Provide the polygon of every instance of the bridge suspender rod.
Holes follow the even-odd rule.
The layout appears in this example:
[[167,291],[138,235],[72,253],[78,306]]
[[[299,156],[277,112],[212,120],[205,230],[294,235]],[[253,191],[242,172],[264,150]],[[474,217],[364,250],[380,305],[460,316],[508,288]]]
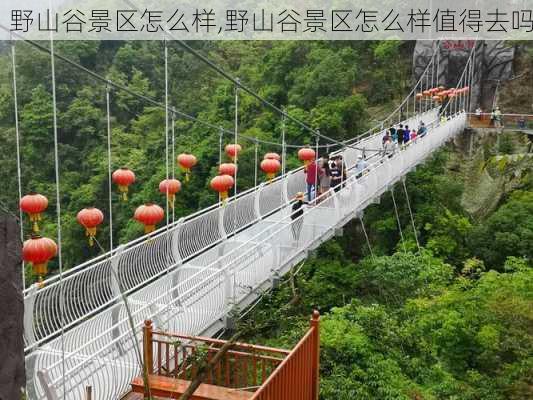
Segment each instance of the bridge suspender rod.
[[282,152],[281,157],[282,175],[284,178],[286,171],[286,142],[285,138],[286,130],[286,119],[285,115],[282,115],[282,123],[281,127],[282,131]]
[[169,211],[169,186],[168,182],[169,176],[169,110],[168,87],[168,49],[167,42],[168,41],[164,40],[164,66],[165,88],[165,155],[166,177],[167,181],[166,190],[165,212],[166,216],[166,227],[168,232],[169,226],[169,222],[170,218]]
[[[175,179],[175,164],[176,160],[175,153],[175,115],[172,111],[171,117],[172,115],[171,124],[171,175],[172,179]],[[172,207],[172,222],[176,221],[175,220],[175,207]]]
[[[13,83],[13,93],[14,109],[15,127],[16,149],[17,178],[18,186],[19,203],[22,196],[22,185],[20,141],[19,117],[18,112],[17,82],[16,77],[16,58],[15,41],[11,40],[12,75]],[[19,206],[19,214],[20,236],[21,242],[24,242],[24,238],[23,213],[21,208]],[[26,289],[24,261],[20,262],[22,266],[21,270],[22,274],[22,283],[23,291]]]
[[[61,330],[61,364],[62,376],[65,376],[65,351],[64,328],[64,297],[63,276],[62,253],[61,220],[60,184],[59,162],[58,145],[57,101],[56,92],[55,60],[53,32],[51,30],[50,35],[50,45],[52,88],[53,116],[54,155],[54,162],[56,190],[57,242],[58,250],[57,252],[59,271],[60,300],[59,301]],[[64,400],[66,397],[65,382],[63,379],[63,387],[62,394]]]
[[258,143],[256,142],[254,146],[254,157],[255,161],[254,166],[254,188],[257,188],[258,176]]
[[110,251],[112,251],[114,247],[113,238],[113,224],[112,185],[112,164],[111,141],[111,135],[112,133],[111,128],[110,105],[110,88],[106,84],[106,109],[107,131],[107,151],[108,173],[108,196],[109,218],[109,241]]
[[367,232],[364,224],[363,217],[362,213],[360,213],[359,218],[361,225],[366,241],[367,245],[371,255],[372,259],[375,259],[375,257],[371,246]]
[[[220,128],[219,133],[219,165],[221,165],[223,160],[222,159],[222,155],[223,137],[224,131],[223,133],[223,128]],[[218,196],[219,200],[219,204],[221,201],[221,197],[220,192]]]
[[403,188],[404,190],[407,204],[409,213],[414,235],[418,250],[419,254],[421,251],[421,247],[418,238],[418,236],[416,228],[412,211],[409,198],[408,192],[406,186],[405,179],[402,179]]
[[[315,190],[314,199],[315,203],[318,196],[318,191],[320,186],[318,180],[318,160],[319,152],[318,154],[319,148],[319,135],[315,137],[316,142],[315,147],[315,178],[314,183],[315,181],[314,187],[315,185],[314,192]],[[311,199],[308,200],[311,201]]]
[[390,190],[395,212],[395,214],[398,226],[402,244],[405,253],[406,251],[407,253],[407,249],[406,247],[402,229],[396,202],[395,199],[394,193],[394,189],[392,186]]

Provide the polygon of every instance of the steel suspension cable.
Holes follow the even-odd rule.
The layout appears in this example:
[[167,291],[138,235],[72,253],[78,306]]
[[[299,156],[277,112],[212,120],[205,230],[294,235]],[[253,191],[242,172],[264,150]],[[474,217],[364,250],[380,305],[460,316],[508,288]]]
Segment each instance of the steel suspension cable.
[[[121,84],[114,82],[87,68],[77,63],[62,55],[56,53],[55,57],[79,70],[84,72],[93,78],[102,82],[116,89],[121,90],[156,107],[165,109],[165,105],[145,95],[136,92]],[[213,130],[219,129],[219,127],[177,109],[171,107],[171,111],[183,118],[201,125]],[[376,128],[373,128],[368,131],[354,138],[342,142],[323,135],[321,137],[343,148],[348,147],[358,150],[364,150],[350,144],[371,131]],[[21,40],[44,52],[49,53],[51,50],[35,41],[27,39],[20,35],[13,32],[12,34]],[[257,139],[260,143],[273,146],[281,146],[281,143],[273,142],[256,138],[241,134],[240,137],[244,139],[252,142]],[[286,148],[300,148],[305,147],[305,144],[286,144]],[[223,129],[224,134],[233,135],[233,131]],[[9,28],[0,24],[0,29],[11,32]],[[391,118],[398,110],[397,108],[385,121]],[[319,147],[323,148],[327,147],[326,144]],[[286,116],[292,119],[287,113]],[[403,105],[407,99],[401,104]]]
[[112,133],[111,128],[110,103],[110,90],[109,86],[106,86],[106,107],[107,129],[107,150],[108,172],[108,196],[109,218],[109,229],[110,251],[113,251],[114,247],[113,238],[113,221],[112,184],[112,162],[111,141],[111,137]]
[[315,136],[338,145],[342,148],[348,147],[357,150],[361,150],[361,149],[346,142],[342,142],[320,133],[320,131],[313,129],[298,119],[285,112],[275,105],[262,97],[256,92],[241,83],[239,79],[233,77],[216,64],[189,46],[188,44],[181,40],[176,41],[187,51],[202,61],[211,68],[238,87],[268,107],[269,107],[281,115],[283,115],[287,118]]
[[[12,39],[11,43],[12,73],[13,94],[15,126],[16,150],[17,179],[18,187],[19,203],[22,197],[22,185],[21,162],[20,137],[18,106],[17,84],[16,73],[16,56],[15,43]],[[19,214],[20,236],[21,242],[24,242],[24,223],[22,210],[19,205]],[[22,282],[23,290],[26,290],[25,275],[25,264],[22,259]]]
[[364,224],[363,217],[362,213],[360,213],[359,218],[362,229],[366,240],[367,245],[369,249],[372,259],[375,260],[375,257],[373,252],[372,247],[370,243],[368,235]]
[[[153,106],[164,109],[166,105],[143,94],[134,91],[123,85],[106,78],[101,75],[62,55],[55,52],[54,57],[79,70],[87,74],[94,79],[106,84],[114,88],[125,92],[132,96],[144,101]],[[220,127],[209,122],[198,118],[184,112],[171,107],[170,110],[181,117],[190,121],[200,124],[207,128],[214,130],[218,130]],[[0,24],[0,28],[7,32],[11,32],[13,36],[43,52],[50,54],[51,50],[45,46],[35,41],[28,39],[9,30],[11,29]],[[273,146],[282,146],[278,143],[259,139],[245,135],[240,135],[240,137],[246,140],[253,141],[256,139],[261,143]],[[303,144],[289,144],[286,146],[293,148],[300,148],[306,146]],[[223,129],[224,133],[227,135],[233,135],[233,131]]]
[[394,193],[394,189],[392,186],[390,190],[395,212],[395,214],[398,226],[402,244],[405,253],[407,252],[407,248],[406,247],[402,229],[397,206],[395,199]]
[[402,182],[405,194],[407,204],[410,216],[410,218],[416,243],[417,244],[418,252],[421,253],[421,247],[418,238],[418,234],[416,228],[412,211],[410,203],[410,201],[407,189],[405,182],[405,179],[402,179]]
[[[52,87],[53,117],[54,154],[54,162],[56,190],[56,205],[57,227],[57,240],[58,252],[57,250],[60,281],[59,285],[60,289],[60,302],[59,306],[60,310],[61,334],[61,355],[62,375],[65,376],[65,351],[64,328],[64,297],[63,276],[62,253],[61,219],[60,184],[59,160],[58,143],[58,132],[57,109],[56,81],[55,68],[54,43],[53,34],[50,30],[50,47]],[[66,397],[65,383],[63,379],[63,385],[62,396],[64,400]]]

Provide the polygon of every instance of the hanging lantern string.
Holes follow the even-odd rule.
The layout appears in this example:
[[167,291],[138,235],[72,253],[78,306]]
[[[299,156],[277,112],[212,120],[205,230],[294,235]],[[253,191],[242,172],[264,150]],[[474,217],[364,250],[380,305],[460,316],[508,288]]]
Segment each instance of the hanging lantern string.
[[[13,78],[13,93],[15,126],[16,148],[17,172],[17,177],[19,201],[20,202],[22,195],[22,185],[20,141],[19,116],[18,113],[18,96],[17,91],[16,68],[16,57],[15,42],[11,36],[12,80]],[[23,213],[21,208],[19,206],[19,216],[20,234],[21,242],[25,241],[24,240]],[[25,274],[24,261],[22,261],[22,286],[24,291],[26,287],[25,280]]]

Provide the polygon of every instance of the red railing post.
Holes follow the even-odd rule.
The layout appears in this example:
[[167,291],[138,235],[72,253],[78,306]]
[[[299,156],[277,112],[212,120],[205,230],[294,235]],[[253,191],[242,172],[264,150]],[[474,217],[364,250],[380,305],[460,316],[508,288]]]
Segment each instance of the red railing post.
[[152,343],[153,335],[153,329],[151,320],[145,320],[143,330],[143,351],[144,367],[147,374],[153,374],[153,341]]
[[312,375],[312,400],[318,400],[319,396],[319,371],[320,365],[319,361],[320,357],[320,337],[319,326],[320,316],[319,312],[315,310],[312,315],[310,325],[313,330],[313,334],[312,337],[314,342],[313,345]]

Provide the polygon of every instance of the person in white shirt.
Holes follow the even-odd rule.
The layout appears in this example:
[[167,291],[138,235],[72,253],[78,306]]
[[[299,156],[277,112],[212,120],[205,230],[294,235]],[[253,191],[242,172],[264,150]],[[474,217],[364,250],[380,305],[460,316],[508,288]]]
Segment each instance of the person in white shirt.
[[355,166],[356,172],[356,178],[360,178],[366,171],[365,171],[368,166],[368,162],[364,159],[362,155],[359,155],[358,157],[358,161],[357,161]]

